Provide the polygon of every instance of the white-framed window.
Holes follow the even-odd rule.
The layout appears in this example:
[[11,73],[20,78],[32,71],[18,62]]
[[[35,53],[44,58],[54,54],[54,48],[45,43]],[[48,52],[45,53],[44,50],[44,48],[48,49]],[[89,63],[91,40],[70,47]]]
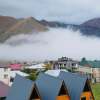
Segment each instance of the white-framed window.
[[4,79],[7,79],[8,77],[8,75],[6,74],[4,74]]

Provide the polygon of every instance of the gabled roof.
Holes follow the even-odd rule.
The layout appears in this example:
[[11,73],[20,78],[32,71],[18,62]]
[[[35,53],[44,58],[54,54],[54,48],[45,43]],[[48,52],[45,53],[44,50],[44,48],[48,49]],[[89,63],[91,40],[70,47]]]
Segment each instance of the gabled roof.
[[62,71],[59,76],[60,79],[64,80],[65,84],[68,88],[69,94],[71,98],[71,100],[80,100],[81,94],[83,92],[87,79],[88,78],[84,76],[80,76],[77,74],[68,72],[64,72]]
[[62,85],[63,81],[57,78],[50,76],[46,74],[40,73],[36,81],[36,84],[38,88],[40,95],[42,99],[43,100],[56,100],[56,98],[58,95]]
[[0,97],[6,97],[8,94],[10,87],[2,82],[0,80]]
[[30,97],[32,93],[32,91],[35,85],[34,84],[32,81],[18,75],[17,74],[14,80],[14,82],[11,88],[6,100],[17,100],[15,99],[20,100],[29,100]]

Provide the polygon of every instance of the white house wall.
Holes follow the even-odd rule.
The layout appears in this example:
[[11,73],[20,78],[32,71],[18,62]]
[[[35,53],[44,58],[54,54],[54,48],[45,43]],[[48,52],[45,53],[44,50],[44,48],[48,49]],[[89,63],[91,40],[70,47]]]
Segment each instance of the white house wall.
[[[10,79],[10,68],[6,68],[6,71],[5,68],[0,68],[0,81],[4,82],[4,83],[9,85]],[[3,77],[6,75],[7,75],[7,78]]]

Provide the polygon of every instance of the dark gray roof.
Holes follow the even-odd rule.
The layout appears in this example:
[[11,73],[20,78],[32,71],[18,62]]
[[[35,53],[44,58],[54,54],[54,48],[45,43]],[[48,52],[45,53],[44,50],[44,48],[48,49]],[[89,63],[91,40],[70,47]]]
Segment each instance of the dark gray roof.
[[59,79],[48,75],[43,73],[40,73],[36,81],[36,84],[38,88],[40,95],[42,99],[43,100],[56,100],[57,95],[58,96],[60,89],[62,85],[62,83],[63,81]]
[[60,79],[64,80],[66,86],[67,86],[69,93],[69,94],[71,98],[71,100],[80,100],[81,94],[83,91],[85,86],[86,80],[87,82],[87,77],[85,76],[79,76],[79,75],[74,73],[66,72],[61,71],[60,75],[59,76]]
[[10,92],[9,92],[6,100],[29,100],[29,98],[31,94],[32,90],[34,86],[34,83],[32,81],[18,75],[16,75],[14,82],[10,90]]
[[1,64],[0,62],[0,68],[8,68],[10,67],[6,64]]

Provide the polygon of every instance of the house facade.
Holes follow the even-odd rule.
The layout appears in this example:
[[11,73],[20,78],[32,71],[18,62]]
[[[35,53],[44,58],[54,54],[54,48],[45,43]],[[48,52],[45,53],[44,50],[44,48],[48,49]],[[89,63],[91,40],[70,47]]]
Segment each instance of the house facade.
[[6,65],[2,64],[4,65],[0,65],[0,81],[1,81],[8,85],[10,84],[10,73],[11,69]]
[[78,62],[71,59],[72,58],[63,57],[62,58],[58,58],[58,60],[53,62],[53,67],[52,65],[53,68],[51,69],[68,69],[77,68],[78,66]]
[[95,82],[100,82],[100,68],[92,68],[93,74],[93,76],[95,80]]
[[[11,86],[16,75],[17,74],[21,75],[21,76],[26,77],[29,75],[25,73],[20,71],[21,70],[21,66],[19,66],[15,64],[17,66],[12,65],[12,66],[8,64],[0,64],[0,81],[1,81],[6,84],[10,86]],[[13,66],[14,66],[14,67],[13,68]]]
[[91,67],[81,66],[79,65],[77,69],[77,72],[82,75],[87,75],[88,78],[91,82],[93,78],[93,71]]
[[69,94],[71,98],[71,100],[95,100],[93,95],[92,91],[88,78],[85,76],[80,75],[75,73],[65,72],[61,72],[59,76],[59,78],[64,80],[65,84],[68,88],[70,92],[69,93]]
[[90,83],[89,85],[89,80],[86,80],[84,88],[82,92],[81,97],[80,99],[83,100],[94,100],[93,94],[91,88]]
[[[84,71],[86,71],[88,68],[88,72],[85,73],[88,74],[92,75],[91,76],[92,83],[93,82],[100,82],[100,61],[91,61],[83,60],[80,62],[80,66],[82,66],[78,69],[83,69],[85,70],[80,70],[84,73]],[[91,73],[92,74],[90,74],[90,73]]]

